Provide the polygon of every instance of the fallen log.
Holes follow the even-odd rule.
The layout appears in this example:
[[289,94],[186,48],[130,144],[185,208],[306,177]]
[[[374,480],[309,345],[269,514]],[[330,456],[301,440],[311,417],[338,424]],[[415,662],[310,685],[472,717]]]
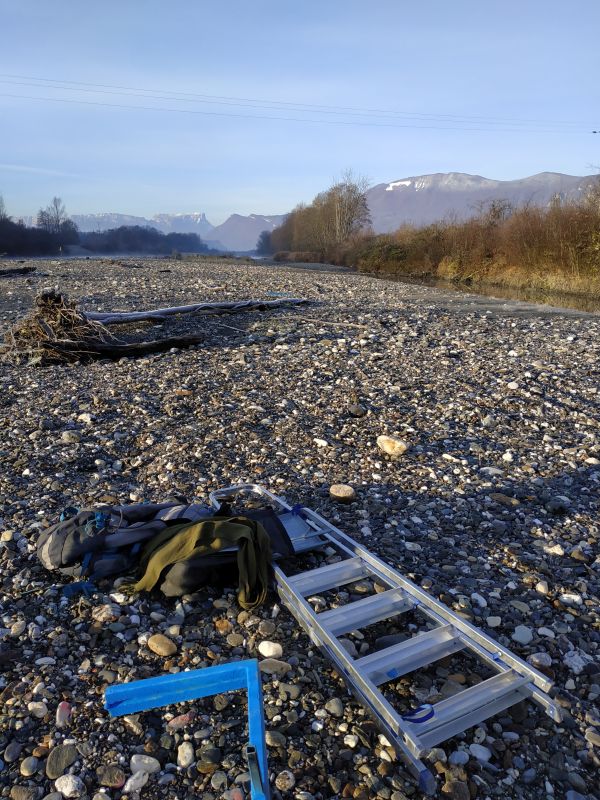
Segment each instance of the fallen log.
[[36,271],[36,266],[27,266],[25,267],[13,267],[6,269],[0,269],[0,277],[10,277],[32,273]]
[[82,312],[87,319],[95,321],[105,326],[131,323],[151,320],[160,321],[170,316],[199,313],[218,314],[234,313],[249,310],[262,310],[293,305],[299,305],[309,302],[304,299],[287,298],[275,300],[250,300],[225,302],[201,303],[183,306],[169,307],[145,311],[121,312]]
[[80,360],[88,360],[100,358],[119,359],[124,357],[145,355],[167,351],[174,348],[180,349],[203,343],[207,337],[203,334],[175,336],[158,340],[130,343],[120,343],[84,342],[72,340],[65,340],[47,341],[42,344],[42,349],[51,354],[66,356]]

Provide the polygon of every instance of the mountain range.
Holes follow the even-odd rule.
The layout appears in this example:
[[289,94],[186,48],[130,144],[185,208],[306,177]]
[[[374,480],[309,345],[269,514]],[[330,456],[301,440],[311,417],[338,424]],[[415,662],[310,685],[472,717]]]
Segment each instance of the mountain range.
[[[518,180],[502,181],[464,173],[452,172],[408,177],[373,186],[366,192],[374,231],[382,234],[396,229],[403,224],[423,225],[453,216],[461,220],[475,214],[481,205],[494,200],[505,200],[518,207],[526,203],[547,206],[556,196],[564,200],[574,200],[582,197],[597,180],[598,176],[573,176],[559,173],[545,172]],[[208,221],[205,214],[199,213],[159,213],[150,218],[117,213],[73,214],[72,218],[81,231],[103,231],[123,225],[152,226],[165,233],[178,232],[197,233],[208,246],[220,250],[244,252],[253,250],[262,231],[275,229],[287,215],[233,214],[220,225],[214,226]],[[25,224],[33,224],[32,218],[26,218]]]
[[521,179],[507,181],[493,180],[481,176],[451,172],[408,177],[386,183],[377,184],[367,191],[367,199],[375,232],[384,233],[397,229],[401,224],[425,225],[445,218],[452,215],[459,219],[464,219],[475,214],[481,205],[494,200],[505,200],[515,206],[521,206],[527,203],[545,207],[556,197],[565,200],[575,200],[582,197],[597,180],[598,176],[573,176],[559,173],[545,172]]
[[98,214],[73,214],[71,217],[81,231],[103,231],[123,225],[151,226],[164,233],[196,233],[208,246],[218,250],[237,251],[248,251],[254,249],[261,232],[265,230],[272,230],[284,220],[285,214],[268,216],[253,214],[245,216],[233,213],[220,225],[214,226],[208,221],[204,213],[175,214],[159,213],[150,218],[114,213],[100,213]]

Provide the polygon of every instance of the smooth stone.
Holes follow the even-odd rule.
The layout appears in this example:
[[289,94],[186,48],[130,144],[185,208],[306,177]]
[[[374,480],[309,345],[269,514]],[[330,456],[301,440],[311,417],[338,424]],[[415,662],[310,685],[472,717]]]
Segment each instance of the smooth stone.
[[268,730],[265,734],[265,740],[267,745],[271,747],[285,747],[287,740],[285,735],[278,731],[272,730]]
[[128,778],[123,789],[123,794],[127,794],[137,792],[148,782],[149,777],[149,773],[145,771],[138,771]]
[[501,617],[497,616],[489,616],[486,620],[486,625],[487,623],[488,627],[495,628],[501,625],[502,621]]
[[218,791],[224,789],[227,785],[227,776],[225,772],[221,771],[215,771],[211,777],[211,786],[214,790]]
[[600,730],[593,727],[588,727],[585,731],[585,736],[586,740],[595,746],[600,748]]
[[177,752],[177,765],[183,768],[186,768],[190,766],[194,763],[195,757],[194,747],[190,741],[184,741],[179,746]]
[[29,777],[35,774],[38,770],[39,760],[34,756],[29,756],[22,761],[20,765],[20,773],[25,777]]
[[293,684],[289,684],[280,682],[278,685],[279,692],[287,697],[291,700],[296,700],[300,695],[302,690],[300,685]]
[[377,445],[381,451],[392,456],[398,456],[402,455],[407,451],[409,447],[408,443],[396,436],[384,435],[377,436]]
[[537,652],[529,655],[527,659],[534,667],[539,668],[546,668],[552,666],[552,658],[548,653],[544,652]]
[[69,774],[65,774],[56,779],[55,783],[55,787],[65,798],[75,798],[85,793],[85,785],[81,779],[77,776]]
[[283,649],[281,644],[266,640],[261,642],[258,646],[258,650],[261,655],[267,658],[271,658],[278,659],[283,655]]
[[474,757],[480,761],[487,762],[491,759],[492,753],[490,749],[480,744],[473,743],[469,745],[469,751]]
[[258,663],[260,671],[268,675],[275,675],[282,676],[291,670],[291,665],[287,662],[272,658],[266,658]]
[[517,642],[521,644],[525,645],[532,641],[533,637],[533,633],[529,627],[520,625],[515,628],[515,630],[512,635],[512,639]]
[[166,657],[173,655],[177,650],[176,644],[170,639],[162,634],[155,634],[148,639],[147,645],[150,650],[159,656]]
[[340,698],[335,697],[328,700],[325,704],[325,709],[328,713],[337,718],[341,718],[344,713],[344,707],[342,702]]
[[[10,791],[10,796],[11,800],[36,800],[38,792],[37,787],[13,785]],[[62,795],[59,796],[62,800]]]
[[448,758],[448,762],[452,765],[465,765],[469,760],[470,756],[466,751],[462,750],[457,750],[452,752]]
[[48,712],[48,706],[43,702],[34,702],[29,702],[27,707],[29,712],[37,719],[43,719]]
[[106,786],[112,788],[121,788],[125,783],[127,778],[125,772],[116,764],[111,764],[107,765],[103,765],[96,770],[98,780],[101,786]]
[[136,772],[143,771],[151,774],[160,771],[161,765],[159,761],[154,757],[144,754],[134,754],[130,760],[130,771],[135,774]]
[[46,773],[47,777],[53,780],[58,778],[63,775],[72,764],[79,758],[79,754],[75,746],[70,743],[65,745],[57,745],[51,749],[46,764]]
[[6,747],[3,755],[4,759],[7,763],[11,763],[15,761],[19,758],[22,750],[22,745],[18,742],[12,740]]
[[344,484],[335,484],[330,487],[329,492],[331,498],[340,503],[351,503],[356,497],[355,491],[351,486]]

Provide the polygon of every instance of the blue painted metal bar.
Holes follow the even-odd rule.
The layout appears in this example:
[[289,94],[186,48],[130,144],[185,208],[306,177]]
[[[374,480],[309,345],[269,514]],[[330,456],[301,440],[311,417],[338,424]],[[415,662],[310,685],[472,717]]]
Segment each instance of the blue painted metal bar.
[[119,716],[137,713],[159,707],[193,700],[228,691],[246,690],[248,698],[248,716],[249,740],[246,751],[251,779],[251,790],[252,800],[269,800],[268,770],[265,738],[262,687],[258,661],[254,659],[228,663],[203,669],[164,675],[134,682],[110,686],[106,689],[104,706],[111,716]]

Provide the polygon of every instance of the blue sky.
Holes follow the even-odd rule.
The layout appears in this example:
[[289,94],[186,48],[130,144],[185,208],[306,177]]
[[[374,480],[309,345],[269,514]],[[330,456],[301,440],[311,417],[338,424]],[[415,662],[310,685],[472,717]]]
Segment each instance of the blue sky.
[[429,172],[463,171],[506,180],[547,170],[581,175],[594,173],[600,161],[600,118],[599,49],[600,5],[596,0],[518,0],[427,0],[370,0],[275,1],[107,0],[94,4],[69,0],[0,0],[0,191],[12,216],[34,213],[55,195],[61,196],[70,212],[116,211],[144,215],[160,212],[204,211],[215,225],[232,213],[281,213],[312,197],[348,168],[376,183]]

